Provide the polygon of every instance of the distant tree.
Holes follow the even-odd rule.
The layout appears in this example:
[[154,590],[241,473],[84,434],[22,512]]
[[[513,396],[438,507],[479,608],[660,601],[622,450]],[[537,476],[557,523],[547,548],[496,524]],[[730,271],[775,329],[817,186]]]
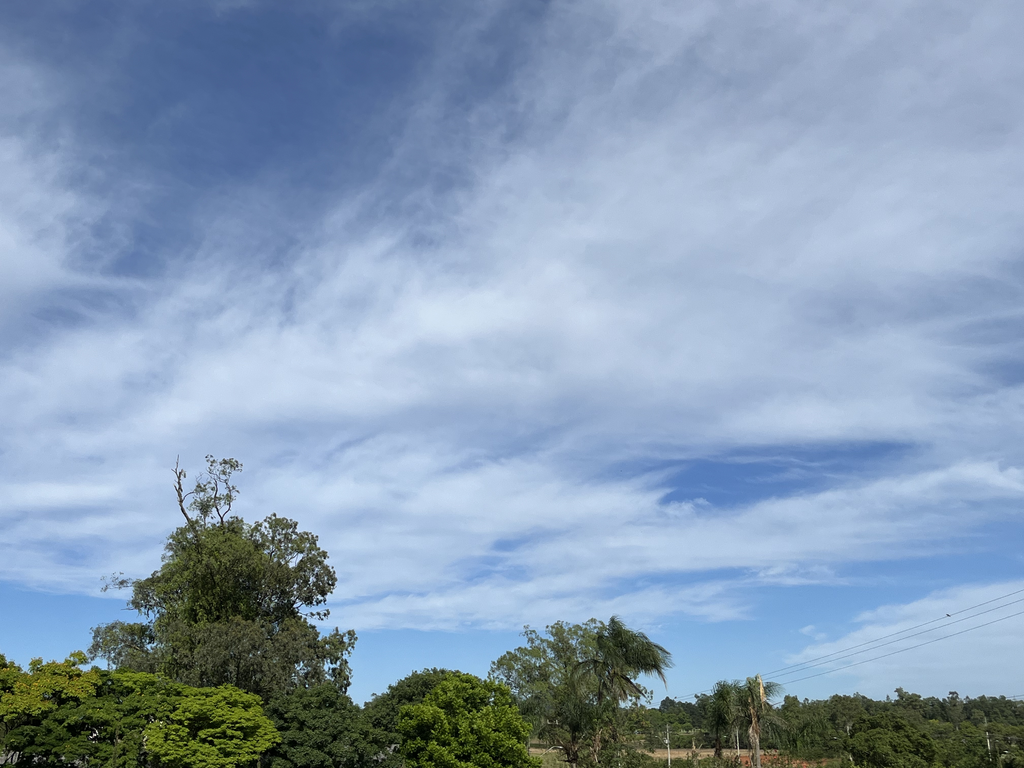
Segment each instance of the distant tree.
[[252,525],[232,513],[238,491],[231,478],[242,466],[237,460],[207,457],[207,470],[187,493],[184,488],[185,471],[175,467],[175,488],[179,510],[186,522],[169,535],[161,568],[145,579],[115,578],[109,586],[132,589],[129,605],[145,620],[137,623],[116,622],[94,628],[90,657],[107,659],[115,668],[161,672],[182,683],[199,686],[231,684],[269,699],[285,690],[331,681],[343,693],[349,685],[350,671],[347,659],[356,640],[352,630],[321,635],[310,619],[323,620],[329,615],[323,606],[338,580],[314,534],[298,530],[296,522],[273,514]]
[[746,727],[750,746],[753,768],[761,768],[760,754],[762,737],[769,731],[782,725],[782,721],[774,711],[771,701],[781,692],[781,686],[777,683],[763,681],[759,674],[753,677],[748,677],[745,682],[739,686],[737,695],[739,720]]
[[927,768],[933,764],[936,754],[934,743],[928,736],[915,728],[905,719],[894,712],[861,717],[853,725],[848,742],[848,748],[855,765],[864,768]]
[[724,742],[728,738],[739,719],[739,707],[740,683],[736,681],[728,681],[723,680],[716,682],[710,695],[701,697],[703,727],[712,736],[715,758],[722,758]]
[[400,712],[398,727],[403,738],[401,752],[407,768],[540,768],[540,760],[529,756],[526,743],[531,728],[521,716],[507,687],[462,673],[450,673],[418,704],[405,705]]

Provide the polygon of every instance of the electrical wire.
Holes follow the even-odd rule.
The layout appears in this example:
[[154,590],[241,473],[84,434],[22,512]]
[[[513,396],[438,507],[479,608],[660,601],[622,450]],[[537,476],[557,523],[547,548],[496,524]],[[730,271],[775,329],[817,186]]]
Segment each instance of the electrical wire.
[[844,653],[848,651],[878,642],[932,624],[943,622],[947,619],[989,604],[1023,593],[1024,589],[1020,589],[1015,591],[945,615],[939,618],[924,622],[893,633],[840,650],[799,663],[767,672],[763,676],[771,675],[806,666],[806,665]]
[[[789,674],[795,674],[823,664],[814,663],[828,659],[839,661],[835,657],[858,648],[865,649],[839,658],[844,658],[872,651],[878,648],[952,625],[1024,601],[1022,598],[970,616],[912,635],[905,634],[919,628],[942,622],[948,619],[998,601],[1024,593],[1024,588],[1010,593],[964,608],[936,619],[931,620],[828,654],[810,659],[808,661],[773,670],[763,674],[766,676],[789,671]],[[859,662],[794,680],[789,680],[790,683],[821,676],[920,647],[1010,618],[1021,615],[1024,611],[922,643]],[[713,692],[714,687],[691,694],[688,698],[696,698],[701,695]],[[878,645],[879,641],[898,636],[907,635],[889,643]],[[1018,697],[1008,697],[1014,699]]]
[[[812,668],[817,667],[847,658],[876,650],[915,637],[942,629],[1004,608],[1024,601],[1023,597],[993,608],[979,612],[963,618],[948,622],[942,625],[901,637],[847,654],[837,656],[842,650],[829,655],[836,657],[826,661],[820,661],[816,663],[805,663],[786,668],[793,670],[786,674],[795,674]],[[780,670],[776,670],[765,674],[770,675]]]
[[956,636],[1019,616],[1024,615],[1024,610],[985,623],[927,641],[916,645],[903,648],[876,657],[804,677],[796,679],[777,681],[786,685],[848,669],[857,666],[928,645],[946,639]]

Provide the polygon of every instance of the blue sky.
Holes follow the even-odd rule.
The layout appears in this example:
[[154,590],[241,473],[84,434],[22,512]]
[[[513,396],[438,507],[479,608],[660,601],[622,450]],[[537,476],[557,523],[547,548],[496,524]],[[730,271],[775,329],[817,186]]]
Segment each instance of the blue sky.
[[[0,651],[23,662],[86,646],[91,626],[123,615],[120,601],[98,593],[102,574],[145,575],[158,566],[163,537],[178,523],[169,479],[176,457],[196,471],[207,453],[242,460],[240,513],[252,520],[277,511],[318,534],[340,576],[329,624],[359,631],[352,695],[360,701],[416,667],[445,665],[480,673],[530,625],[619,614],[676,653],[668,693],[682,698],[715,682],[812,659],[1024,588],[1024,258],[1024,62],[1017,51],[1024,10],[1013,2],[716,3],[598,2],[196,2],[41,2],[0,6],[0,426]],[[858,691],[881,697],[899,685],[928,694],[1024,694],[1015,604],[994,624],[886,659],[787,686],[800,697]]]

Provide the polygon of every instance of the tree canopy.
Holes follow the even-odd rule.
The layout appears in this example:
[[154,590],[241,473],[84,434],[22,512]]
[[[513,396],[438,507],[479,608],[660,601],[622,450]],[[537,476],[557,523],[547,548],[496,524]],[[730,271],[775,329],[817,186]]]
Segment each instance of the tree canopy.
[[314,534],[300,530],[295,521],[273,514],[251,525],[232,512],[239,492],[231,477],[243,468],[237,460],[207,458],[207,468],[189,492],[184,491],[185,470],[174,468],[177,503],[185,522],[168,536],[161,568],[141,580],[114,578],[111,586],[132,589],[128,605],[145,620],[136,623],[116,622],[95,628],[90,656],[106,659],[116,668],[140,671],[159,671],[180,682],[203,687],[230,684],[268,699],[282,691],[332,681],[343,693],[349,685],[350,671],[347,659],[356,639],[354,632],[335,630],[323,637],[310,619],[324,620],[329,614],[323,606],[338,580]]
[[0,754],[6,754],[6,763],[18,766],[53,765],[101,765],[116,768],[240,768],[251,765],[280,738],[272,723],[263,713],[259,697],[230,686],[194,689],[148,673],[80,670],[85,654],[76,654],[64,662],[33,662],[27,672],[5,663],[0,674],[0,722],[4,722]]
[[450,673],[426,695],[421,703],[405,705],[399,714],[398,729],[403,738],[401,752],[407,768],[540,768],[540,761],[530,757],[525,743],[530,733],[530,725],[521,717],[507,686],[463,673]]
[[566,762],[575,767],[583,757],[597,764],[608,750],[608,741],[615,743],[618,731],[626,724],[619,705],[648,697],[648,692],[636,681],[640,674],[654,674],[664,679],[664,671],[672,664],[669,652],[642,633],[629,629],[614,615],[606,624],[593,619],[584,624],[575,625],[559,622],[547,627],[546,636],[528,627],[523,632],[527,644],[505,654],[492,664],[489,676],[510,686],[523,713],[535,723],[540,736],[559,747]]

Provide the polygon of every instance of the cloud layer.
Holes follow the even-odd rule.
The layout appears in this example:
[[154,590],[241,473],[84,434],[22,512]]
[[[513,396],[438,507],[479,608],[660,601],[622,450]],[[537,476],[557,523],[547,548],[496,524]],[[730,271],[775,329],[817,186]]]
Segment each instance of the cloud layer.
[[[360,185],[296,179],[271,160],[251,173],[178,189],[167,166],[148,165],[83,127],[71,103],[75,74],[30,56],[4,64],[2,78],[22,86],[3,113],[0,320],[6,330],[0,358],[0,578],[47,589],[94,592],[101,572],[147,573],[175,519],[168,472],[176,455],[196,470],[205,452],[243,460],[243,512],[253,518],[277,510],[320,534],[343,580],[333,601],[337,621],[363,628],[501,627],[622,612],[647,623],[675,613],[720,621],[749,614],[748,585],[840,583],[845,565],[925,556],[998,522],[1022,529],[1022,295],[1020,199],[1024,199],[1018,9],[1002,4],[869,3],[857,11],[809,5],[606,3],[555,3],[540,17],[516,18],[496,9],[441,26],[423,61],[375,119],[390,149]],[[714,462],[739,487],[751,464],[772,464],[783,479],[722,499],[678,481],[678,470],[696,461]],[[257,5],[220,9],[195,24],[249,24]]]

